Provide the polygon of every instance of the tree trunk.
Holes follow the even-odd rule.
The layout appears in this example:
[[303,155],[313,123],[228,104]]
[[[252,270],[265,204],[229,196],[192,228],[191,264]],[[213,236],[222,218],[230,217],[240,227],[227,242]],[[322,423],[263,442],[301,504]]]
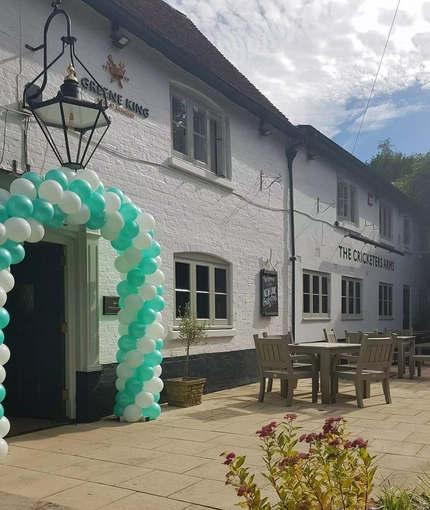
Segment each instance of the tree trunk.
[[190,348],[189,343],[186,348],[186,356],[184,368],[183,380],[186,381],[188,377],[188,372],[189,356],[189,352]]

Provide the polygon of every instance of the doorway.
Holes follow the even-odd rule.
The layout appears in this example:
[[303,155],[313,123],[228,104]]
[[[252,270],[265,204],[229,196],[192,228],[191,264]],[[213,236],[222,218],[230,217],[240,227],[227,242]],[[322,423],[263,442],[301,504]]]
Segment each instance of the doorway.
[[410,319],[410,312],[411,308],[410,297],[410,287],[408,286],[404,286],[403,289],[403,329],[409,329],[411,320]]
[[65,330],[63,325],[65,320],[64,287],[63,245],[51,243],[41,242],[37,244],[25,244],[26,256],[20,264],[12,266],[12,273],[15,279],[15,287],[8,295],[6,307],[10,314],[10,323],[5,332],[6,342],[11,352],[11,357],[7,367],[7,378],[5,384],[7,393],[4,403],[6,415],[11,418],[12,434],[20,432],[14,429],[14,422],[19,427],[23,426],[23,418],[27,419],[27,423],[40,423],[38,429],[48,427],[50,421],[56,422],[64,419],[66,415],[65,401],[66,395],[62,393],[65,387]]

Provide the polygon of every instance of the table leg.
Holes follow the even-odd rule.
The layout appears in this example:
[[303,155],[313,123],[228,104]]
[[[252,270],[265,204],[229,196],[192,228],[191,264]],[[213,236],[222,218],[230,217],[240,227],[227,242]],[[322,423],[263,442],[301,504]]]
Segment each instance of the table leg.
[[322,404],[328,404],[331,402],[330,395],[330,387],[331,365],[331,353],[327,350],[322,350],[320,357],[320,378],[321,388]]
[[363,398],[370,398],[370,381],[368,380],[364,380],[363,383]]
[[398,342],[398,379],[403,379],[404,373],[405,353],[405,345],[403,341],[399,341],[401,342]]

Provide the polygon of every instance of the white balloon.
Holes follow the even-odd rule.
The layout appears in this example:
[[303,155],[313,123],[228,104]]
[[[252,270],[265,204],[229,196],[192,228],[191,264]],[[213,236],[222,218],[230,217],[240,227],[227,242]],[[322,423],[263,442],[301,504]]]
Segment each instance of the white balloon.
[[74,223],[79,224],[83,224],[87,222],[90,218],[91,214],[90,210],[86,204],[82,204],[78,212],[70,215],[69,214],[68,219],[73,221]]
[[6,457],[8,453],[8,446],[7,442],[3,439],[0,439],[0,458],[2,457]]
[[105,226],[108,230],[112,231],[116,231],[119,232],[124,226],[124,219],[121,213],[117,212],[109,214],[108,215],[107,213]]
[[160,376],[162,372],[162,366],[160,365],[158,365],[154,367],[154,376],[156,377],[160,377]]
[[117,318],[120,323],[124,325],[128,325],[132,322],[136,320],[136,312],[125,308],[118,312]]
[[137,312],[138,311],[142,308],[143,304],[143,300],[139,295],[135,294],[129,294],[125,299],[125,304],[127,309]]
[[113,213],[118,211],[121,206],[121,199],[116,193],[107,191],[108,192],[105,192],[104,196],[106,203],[105,212],[108,214]]
[[135,396],[135,401],[137,405],[143,409],[146,408],[150,407],[151,405],[154,401],[154,397],[152,393],[146,391],[142,391]]
[[161,270],[157,269],[153,274],[146,275],[146,282],[152,284],[156,286],[164,284],[165,278],[164,274]]
[[130,198],[126,195],[124,193],[123,198],[124,203],[130,203],[132,202]]
[[7,238],[7,233],[5,225],[2,223],[0,223],[0,245],[4,244],[6,242]]
[[156,312],[156,322],[162,323],[162,313],[160,312]]
[[28,218],[27,221],[29,224],[31,228],[31,233],[28,239],[27,238],[27,242],[32,243],[36,243],[42,240],[45,234],[45,229],[43,225],[39,222],[33,218]]
[[118,326],[118,330],[119,336],[122,336],[128,334],[128,325],[120,324]]
[[117,377],[126,380],[134,376],[135,370],[131,367],[125,363],[122,363],[117,366],[116,371]]
[[152,337],[150,338],[156,339],[164,337],[164,328],[161,324],[157,322],[153,322],[153,323],[148,325],[146,331],[147,336]]
[[151,246],[152,242],[152,238],[149,233],[143,232],[139,232],[139,233],[133,240],[133,245],[137,248],[141,250],[143,250],[147,249]]
[[46,180],[40,184],[38,191],[39,197],[45,199],[54,205],[59,203],[63,197],[64,192],[62,187],[57,181],[51,180]]
[[85,180],[90,184],[93,191],[96,191],[100,185],[100,179],[98,175],[95,171],[87,168],[77,173],[76,178]]
[[125,356],[125,363],[129,366],[133,368],[137,368],[139,366],[143,363],[144,356],[140,351],[136,350],[129,350]]
[[159,269],[162,265],[162,258],[159,256],[158,256],[154,259],[157,261],[158,267]]
[[20,194],[27,196],[30,200],[34,200],[37,196],[37,190],[34,184],[30,181],[26,179],[20,179],[18,178],[13,181],[10,186],[10,191],[11,195],[15,195]]
[[[16,242],[21,242],[26,241],[30,237],[31,233],[31,228],[29,223],[25,219],[16,217],[12,217],[5,220],[5,225],[8,238]],[[54,182],[53,180],[49,182]]]
[[125,384],[126,380],[125,379],[117,378],[115,384],[116,389],[119,391],[123,391],[125,388]]
[[75,193],[71,191],[64,191],[63,196],[58,205],[63,212],[67,214],[75,214],[79,212],[82,204],[80,197]]
[[123,418],[128,422],[133,423],[139,421],[142,417],[142,410],[138,405],[134,404],[130,405],[129,405],[124,409],[123,414]]
[[3,307],[5,304],[7,300],[7,294],[3,287],[0,287],[0,307]]
[[3,383],[6,377],[6,371],[4,367],[2,366],[4,365],[0,365],[0,384]]
[[103,238],[109,241],[112,241],[118,238],[119,234],[119,232],[117,231],[115,232],[108,229],[104,226],[105,227],[102,227],[100,231]]
[[7,293],[11,291],[13,288],[15,284],[15,280],[13,276],[9,271],[5,269],[5,270],[1,271],[0,274],[0,285]]
[[6,205],[11,195],[9,192],[4,189],[0,188],[0,203],[4,205]]
[[146,282],[139,288],[138,293],[142,298],[142,299],[146,301],[151,300],[157,295],[157,290],[155,286],[149,283]]
[[61,167],[60,169],[66,176],[68,180],[68,184],[70,185],[76,178],[76,171],[73,170],[67,167]]
[[2,438],[6,436],[9,433],[10,429],[10,424],[9,420],[5,417],[3,416],[0,420],[0,438]]
[[144,387],[145,391],[148,391],[154,394],[159,393],[161,392],[164,386],[164,384],[162,380],[158,377],[153,377],[152,379],[144,383]]
[[147,232],[154,229],[155,225],[155,220],[152,215],[151,215],[147,213],[142,213],[137,217],[136,221],[140,227],[142,231]]
[[150,353],[155,349],[156,345],[155,340],[147,336],[143,336],[145,337],[139,339],[137,343],[137,349],[142,353],[145,355]]
[[131,246],[124,251],[124,258],[129,264],[133,266],[137,264],[141,261],[143,257],[142,252],[141,250],[133,246]]
[[10,351],[8,347],[4,344],[1,344],[0,347],[0,365],[4,365],[9,361],[10,357]]
[[119,256],[114,260],[114,265],[117,271],[124,274],[128,273],[133,267],[132,265],[128,264],[123,256]]

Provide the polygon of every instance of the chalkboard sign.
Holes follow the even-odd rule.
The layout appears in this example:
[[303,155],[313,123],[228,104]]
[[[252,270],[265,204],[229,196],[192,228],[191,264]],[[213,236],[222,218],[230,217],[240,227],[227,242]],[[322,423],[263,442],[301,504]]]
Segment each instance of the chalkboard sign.
[[119,297],[120,296],[103,296],[103,315],[117,315],[120,310],[119,303],[118,305]]
[[263,269],[260,271],[261,305],[261,314],[264,316],[278,316],[278,276],[276,271],[271,271]]

